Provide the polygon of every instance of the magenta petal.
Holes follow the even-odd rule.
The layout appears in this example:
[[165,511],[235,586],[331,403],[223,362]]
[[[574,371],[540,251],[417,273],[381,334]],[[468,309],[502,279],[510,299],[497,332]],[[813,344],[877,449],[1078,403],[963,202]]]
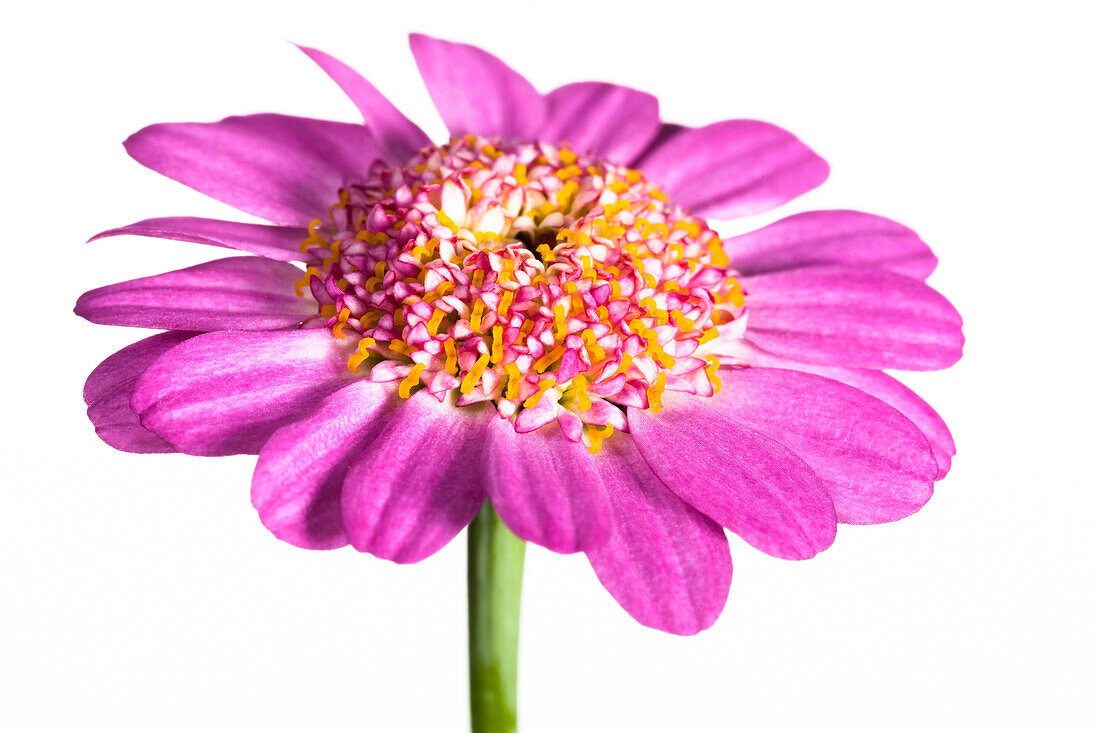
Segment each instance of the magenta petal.
[[630,438],[620,434],[606,441],[595,462],[609,494],[613,513],[608,541],[586,553],[601,583],[630,615],[644,625],[672,633],[687,635],[709,628],[717,619],[727,599],[732,573],[729,545],[721,526],[677,497],[651,472]]
[[733,268],[742,274],[751,275],[815,265],[868,265],[877,266],[919,279],[925,279],[935,268],[937,261],[930,248],[911,229],[883,217],[857,211],[839,210],[802,212],[780,220],[760,229],[724,240]]
[[268,330],[297,325],[318,311],[312,298],[295,296],[294,286],[303,273],[291,264],[254,257],[235,257],[217,260],[170,272],[109,285],[84,293],[77,301],[75,313],[95,323],[148,328],[203,331],[226,330]]
[[567,142],[577,152],[592,151],[599,157],[617,162],[629,163],[646,148],[657,134],[660,127],[658,101],[653,95],[618,85],[595,82],[582,82],[562,86],[546,94],[547,114],[538,138],[549,143]]
[[304,225],[324,215],[330,205],[337,201],[340,186],[361,178],[372,161],[383,156],[369,130],[360,125],[273,114],[230,117],[215,123],[162,123],[143,128],[124,142],[127,152],[141,164],[227,204],[275,223]]
[[881,369],[931,370],[946,368],[961,358],[963,341],[960,316],[948,300],[923,282],[886,270],[867,267],[821,266],[741,278],[749,306],[747,339],[764,349],[781,356],[815,364]]
[[880,371],[813,365],[782,358],[761,350],[742,341],[737,344],[736,359],[750,365],[799,370],[830,378],[861,390],[879,399],[898,410],[917,426],[929,441],[939,466],[938,479],[943,478],[950,469],[951,459],[957,451],[949,429],[939,414],[918,395],[896,379]]
[[699,215],[721,218],[734,218],[763,212],[777,207],[821,184],[828,176],[828,164],[788,131],[771,124],[753,120],[728,120],[703,127],[682,130],[648,152],[637,163],[649,178],[661,186],[674,202],[691,208]]
[[347,369],[347,361],[355,347],[354,339],[337,340],[327,328],[271,332],[223,332],[203,334],[181,344],[153,363],[140,378],[131,400],[131,408],[141,416],[141,422],[183,452],[198,455],[227,455],[241,453],[257,453],[273,432],[281,426],[299,420],[317,408],[321,400],[356,377]]
[[698,398],[666,391],[663,411],[658,413],[628,407],[628,419],[632,435],[641,454],[660,481],[687,502],[765,553],[784,559],[807,559],[830,546],[835,538],[836,516],[830,497],[812,469],[789,449],[760,433],[736,423]]
[[362,115],[366,126],[371,132],[389,161],[395,163],[404,163],[420,149],[431,142],[427,135],[401,112],[365,78],[346,64],[323,52],[309,47],[298,46],[308,57],[319,65],[353,102]]
[[351,467],[343,483],[342,512],[347,538],[356,549],[400,563],[417,562],[437,552],[471,522],[484,500],[485,492],[478,468],[490,410],[484,405],[459,408],[436,400],[424,389],[404,402],[387,425]]
[[161,453],[174,452],[174,448],[156,434],[141,425],[137,414],[130,409],[130,401],[137,380],[152,363],[170,349],[198,334],[191,332],[178,331],[157,334],[132,344],[108,357],[91,372],[84,386],[84,399],[88,407],[88,415],[99,437],[113,448],[134,453]]
[[555,423],[534,432],[519,434],[507,420],[495,419],[490,421],[487,446],[484,454],[483,469],[492,504],[504,522],[517,536],[560,553],[583,551],[597,547],[607,540],[610,529],[611,508],[606,490],[588,450],[583,444],[569,441]]
[[348,467],[384,428],[398,404],[393,387],[360,380],[338,390],[323,400],[316,412],[275,432],[261,450],[252,481],[252,502],[263,524],[279,539],[305,549],[331,549],[346,545],[341,509],[341,489]]
[[305,227],[261,225],[194,217],[165,217],[148,219],[126,226],[102,232],[92,237],[89,241],[121,235],[133,235],[191,242],[229,248],[284,262],[306,260],[299,247],[309,234]]
[[545,100],[527,80],[495,56],[474,46],[446,41],[419,34],[410,34],[410,46],[421,75],[436,107],[452,135],[459,136],[467,134],[498,135],[511,139],[532,141],[537,137],[544,119]]
[[[936,480],[942,479],[950,469],[952,458],[956,452],[954,441],[946,424],[936,411],[915,393],[896,379],[882,372],[871,370],[834,368],[824,375],[850,385],[879,399],[902,413],[917,426],[929,441],[938,466]],[[807,371],[812,371],[812,367],[799,367]]]
[[779,441],[806,462],[821,479],[834,504],[839,521],[854,524],[882,523],[906,517],[920,509],[931,497],[938,468],[927,439],[911,421],[891,406],[853,387],[826,378],[797,371],[755,367],[744,369],[725,369],[719,373],[724,386],[712,401],[730,419]]

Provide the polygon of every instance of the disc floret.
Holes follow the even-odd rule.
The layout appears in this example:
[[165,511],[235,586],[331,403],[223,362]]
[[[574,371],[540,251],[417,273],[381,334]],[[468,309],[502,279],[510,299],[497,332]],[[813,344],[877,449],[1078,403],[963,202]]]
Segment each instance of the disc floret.
[[424,388],[442,401],[452,395],[459,406],[490,400],[523,433],[556,420],[570,440],[586,442],[594,453],[613,429],[626,430],[625,406],[659,411],[665,389],[710,396],[719,386],[716,356],[702,356],[700,347],[718,336],[717,326],[742,317],[745,301],[715,232],[701,219],[674,204],[640,172],[544,143],[527,144],[467,136],[422,151],[404,167],[375,162],[364,181],[344,188],[324,221],[315,220],[301,249],[314,261],[298,286],[302,295],[307,286],[320,304],[319,317],[337,338],[359,341],[347,366],[375,381],[398,381],[402,398]]

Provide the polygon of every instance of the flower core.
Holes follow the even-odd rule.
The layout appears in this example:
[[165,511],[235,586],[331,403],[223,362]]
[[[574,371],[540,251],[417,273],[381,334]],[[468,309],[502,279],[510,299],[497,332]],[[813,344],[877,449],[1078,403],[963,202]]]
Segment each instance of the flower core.
[[310,288],[321,309],[313,325],[327,325],[337,338],[359,340],[348,369],[377,381],[398,381],[402,398],[422,388],[442,400],[454,391],[457,406],[491,400],[503,417],[515,417],[516,430],[524,433],[556,420],[570,440],[586,442],[594,453],[612,429],[626,430],[624,406],[660,411],[664,389],[709,396],[719,388],[717,358],[700,346],[718,337],[717,326],[742,317],[745,302],[717,235],[703,219],[674,204],[638,171],[544,143],[511,143],[467,135],[423,150],[404,167],[375,162],[364,181],[342,188],[325,221],[315,220],[301,249],[313,260],[297,289]]

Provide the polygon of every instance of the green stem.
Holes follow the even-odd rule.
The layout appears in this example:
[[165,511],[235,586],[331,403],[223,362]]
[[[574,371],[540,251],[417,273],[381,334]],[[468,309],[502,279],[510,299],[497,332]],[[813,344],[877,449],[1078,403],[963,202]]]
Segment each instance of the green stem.
[[516,731],[517,719],[516,706],[519,609],[524,559],[525,543],[507,529],[487,500],[468,529],[469,674],[470,682],[471,726],[473,733],[511,733]]

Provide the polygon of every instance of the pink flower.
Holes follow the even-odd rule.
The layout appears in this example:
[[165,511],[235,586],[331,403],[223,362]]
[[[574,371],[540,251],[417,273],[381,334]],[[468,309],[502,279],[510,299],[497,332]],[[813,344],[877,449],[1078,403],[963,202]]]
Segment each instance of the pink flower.
[[436,145],[357,72],[319,51],[302,49],[341,86],[364,115],[363,125],[268,114],[148,126],[125,141],[130,156],[152,169],[273,224],[269,226],[185,217],[148,219],[95,237],[133,234],[217,245],[250,254],[91,290],[78,300],[76,313],[96,323],[165,329],[110,356],[90,375],[85,390],[89,416],[102,440],[123,451],[258,455],[251,496],[263,524],[282,540],[309,549],[355,548],[397,562],[416,562],[439,550],[469,524],[487,498],[515,535],[562,553],[585,551],[605,588],[640,623],[684,635],[713,624],[728,596],[732,565],[723,526],[776,558],[806,559],[832,545],[837,524],[890,522],[918,511],[949,467],[955,446],[939,415],[883,369],[941,370],[962,356],[961,319],[947,300],[924,283],[937,261],[914,231],[881,217],[853,211],[808,211],[722,242],[703,217],[730,218],[768,211],[821,184],[828,165],[789,132],[764,122],[734,119],[694,129],[661,122],[655,97],[603,82],[570,84],[542,96],[518,73],[479,48],[413,35],[412,53],[453,139]]

